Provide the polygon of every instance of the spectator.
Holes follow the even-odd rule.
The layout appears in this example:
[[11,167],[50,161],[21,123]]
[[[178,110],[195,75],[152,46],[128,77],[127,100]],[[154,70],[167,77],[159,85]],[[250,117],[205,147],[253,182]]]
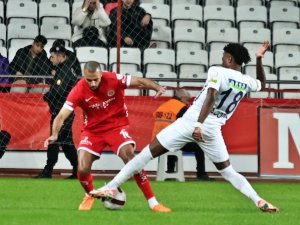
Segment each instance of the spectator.
[[[75,53],[67,49],[66,50],[66,55],[68,59],[70,62],[71,67],[74,71],[74,72],[78,78],[81,78],[82,76],[82,72],[81,68],[80,63]],[[60,47],[60,46],[65,48],[65,41],[62,39],[58,39],[53,43],[52,47]]]
[[7,145],[8,145],[11,138],[11,137],[10,133],[4,130],[1,130],[1,123],[0,125],[0,159],[2,158],[6,150]]
[[[18,50],[15,56],[9,66],[11,73],[21,77],[13,80],[15,84],[39,84],[43,83],[43,79],[39,78],[23,78],[20,76],[27,75],[50,75],[50,62],[44,49],[44,47],[47,43],[47,39],[42,35],[39,35],[35,37],[32,45],[27,46]],[[41,92],[41,88],[33,88],[29,90],[27,87],[12,87],[10,91],[13,92],[17,92],[26,93],[27,91],[32,92]]]
[[[143,50],[149,46],[152,34],[153,28],[153,24],[150,13],[149,15],[144,9],[139,6],[140,5],[139,0],[123,0],[122,9],[122,22],[121,46],[126,47],[137,47]],[[117,18],[117,8],[111,9],[110,15],[111,25],[108,33],[108,37],[109,43],[111,47],[115,47],[116,45]]]
[[[10,74],[9,67],[9,63],[8,59],[0,54],[0,75],[8,75]],[[0,84],[7,84],[11,83],[9,81],[9,77],[3,77],[1,78],[0,79]],[[9,92],[10,87],[1,87],[0,85],[0,92]]]
[[[44,99],[49,105],[51,115],[51,119],[50,128],[52,126],[54,119],[62,107],[69,93],[73,87],[76,83],[77,79],[76,75],[72,69],[71,64],[72,63],[68,58],[66,54],[66,49],[61,46],[57,46],[50,49],[51,57],[51,61],[56,68],[54,77],[54,81],[49,91],[44,95]],[[74,118],[74,113],[72,113],[70,117],[66,120],[58,137],[57,141],[53,143],[48,146],[47,155],[47,162],[45,167],[41,174],[40,174],[35,178],[52,178],[53,169],[58,159],[60,145],[66,157],[70,162],[73,167],[73,171],[71,176],[69,178],[75,179],[77,176],[77,154],[76,149],[73,142],[72,133],[72,125]]]
[[[154,139],[156,135],[163,129],[168,126],[172,123],[177,119],[183,116],[188,108],[190,98],[190,94],[184,89],[180,89],[176,91],[176,92],[174,97],[161,105],[157,109],[153,114],[155,121],[152,135],[152,139]],[[197,164],[197,179],[200,181],[206,181],[211,180],[207,174],[205,170],[205,159],[204,154],[201,148],[196,144],[191,142],[186,144],[181,150],[188,152],[194,152]],[[175,169],[175,164],[177,160],[177,157],[173,155],[169,155],[167,162],[167,173],[173,173]]]
[[74,49],[81,46],[90,46],[105,47],[107,46],[107,42],[104,28],[110,25],[111,22],[103,7],[102,3],[98,0],[84,0],[82,7],[78,7],[73,14],[72,24],[74,25],[74,33],[72,39]]

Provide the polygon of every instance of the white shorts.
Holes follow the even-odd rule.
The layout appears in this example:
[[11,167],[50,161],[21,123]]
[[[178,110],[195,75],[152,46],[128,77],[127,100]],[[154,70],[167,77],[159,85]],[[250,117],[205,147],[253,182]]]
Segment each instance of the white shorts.
[[229,156],[220,128],[212,128],[204,125],[202,130],[204,137],[205,142],[198,142],[193,139],[192,134],[194,130],[194,126],[195,122],[193,121],[182,118],[179,118],[174,122],[159,133],[158,133],[156,137],[162,146],[168,150],[174,152],[180,150],[186,143],[193,142],[197,143],[204,152],[209,159],[214,163],[223,162],[229,159]]

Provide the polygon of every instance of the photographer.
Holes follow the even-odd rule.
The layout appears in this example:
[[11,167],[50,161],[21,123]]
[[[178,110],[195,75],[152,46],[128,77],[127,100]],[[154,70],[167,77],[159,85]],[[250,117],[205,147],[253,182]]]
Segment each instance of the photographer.
[[72,37],[73,49],[81,46],[88,46],[107,47],[107,42],[105,32],[105,27],[109,26],[111,22],[103,7],[102,3],[98,0],[84,0],[83,5],[75,10],[72,17],[72,25],[74,25],[74,33]]

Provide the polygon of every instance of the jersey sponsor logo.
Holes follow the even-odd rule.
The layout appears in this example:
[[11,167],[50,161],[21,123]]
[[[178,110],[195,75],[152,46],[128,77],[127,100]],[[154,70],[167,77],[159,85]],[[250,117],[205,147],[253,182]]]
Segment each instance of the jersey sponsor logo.
[[85,99],[85,102],[89,102],[93,97],[93,96],[90,97]]
[[211,112],[210,113],[218,118],[223,118],[227,119],[227,114],[221,111],[216,109],[217,108],[213,108]]
[[110,97],[114,95],[115,95],[115,91],[113,90],[109,90],[107,93],[108,96]]
[[229,79],[229,83],[228,86],[230,86],[232,88],[242,91],[246,89],[248,85],[244,83],[236,81],[232,79]]
[[101,103],[95,103],[91,105],[87,106],[90,108],[95,109],[105,108],[104,109],[108,107],[110,103],[116,99],[116,97],[113,97]]
[[87,136],[85,137],[84,138],[84,139],[80,141],[80,145],[88,145],[92,146],[93,145],[91,141],[89,141]]
[[124,139],[131,139],[130,135],[128,133],[125,129],[123,129],[120,131],[120,135],[122,135]]

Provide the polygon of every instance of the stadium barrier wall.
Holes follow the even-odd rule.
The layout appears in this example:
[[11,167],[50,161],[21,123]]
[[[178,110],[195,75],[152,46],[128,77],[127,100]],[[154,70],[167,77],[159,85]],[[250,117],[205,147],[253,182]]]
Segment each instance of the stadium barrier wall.
[[[5,163],[0,162],[0,168],[10,168],[21,167],[40,168],[40,161],[43,166],[45,160],[37,160],[44,157],[43,145],[43,141],[49,136],[50,130],[49,124],[50,118],[49,110],[47,104],[43,102],[41,94],[27,94],[9,93],[11,94],[0,93],[0,121],[3,129],[9,131],[12,135],[12,139],[10,145],[8,146],[7,159],[21,153],[11,150],[24,150],[22,156]],[[234,115],[223,128],[223,134],[231,156],[231,160],[235,162],[238,171],[253,172],[257,172],[258,136],[258,112],[256,108],[266,106],[270,107],[281,106],[289,106],[294,107],[300,105],[300,100],[274,99],[259,99],[247,98],[242,100]],[[153,124],[152,112],[163,102],[169,98],[164,97],[156,99],[146,96],[128,96],[126,99],[131,127],[130,135],[137,141],[137,151],[141,150],[150,141]],[[77,146],[79,140],[80,130],[82,123],[82,114],[80,110],[76,110],[76,120],[73,125],[74,135],[74,140]],[[187,155],[184,161],[188,168],[194,171],[194,163],[189,163],[195,159]],[[209,171],[215,171],[214,167],[208,162],[207,166]],[[118,169],[122,164],[117,161],[113,168]],[[156,170],[155,162],[148,168],[151,170]],[[68,162],[65,163],[57,167],[68,167]],[[103,158],[111,158],[110,154],[106,154]],[[102,169],[103,164],[99,167],[94,168]],[[23,161],[27,158],[29,162]],[[31,155],[33,162],[30,162]]]

